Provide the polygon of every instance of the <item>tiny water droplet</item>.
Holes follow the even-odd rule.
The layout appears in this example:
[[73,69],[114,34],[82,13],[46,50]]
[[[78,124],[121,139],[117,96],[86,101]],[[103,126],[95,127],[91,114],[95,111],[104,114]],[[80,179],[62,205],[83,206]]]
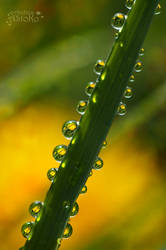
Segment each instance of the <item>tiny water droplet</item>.
[[89,82],[86,87],[85,89],[85,93],[89,96],[91,96],[91,95],[93,91],[96,86],[96,83],[92,82]]
[[76,202],[75,202],[71,212],[70,215],[70,216],[74,216],[78,213],[79,209],[78,203]]
[[89,177],[93,175],[92,169],[89,173]]
[[56,168],[52,168],[48,170],[47,175],[48,179],[53,182],[56,178],[57,170]]
[[67,224],[63,234],[63,238],[69,238],[71,236],[73,231],[72,227],[68,222]]
[[26,222],[26,223],[22,225],[21,230],[22,234],[25,238],[30,239],[31,238],[34,225],[34,222]]
[[123,47],[123,43],[121,41],[120,43],[120,47]]
[[102,60],[97,60],[97,61],[94,67],[94,72],[98,75],[100,75],[104,68],[105,64],[106,63]]
[[70,206],[70,201],[65,201],[64,200],[63,205],[66,209],[69,209],[71,205]]
[[105,139],[102,145],[102,148],[106,148],[107,144],[107,141]]
[[55,147],[53,151],[53,156],[56,161],[61,162],[63,159],[67,151],[67,146],[63,145],[59,145]]
[[121,102],[120,102],[117,112],[118,115],[123,116],[127,113],[127,109],[126,104],[125,104]]
[[83,194],[87,192],[87,186],[86,185],[81,189],[80,194]]
[[143,63],[140,61],[138,61],[135,65],[134,69],[135,69],[136,72],[141,72],[143,69]]
[[98,156],[94,163],[93,168],[97,170],[101,169],[103,166],[103,160],[100,158]]
[[136,0],[126,0],[126,2],[125,6],[129,9],[131,9],[135,1]]
[[161,12],[161,5],[159,3],[157,6],[154,14],[157,15],[159,15]]
[[85,113],[88,103],[88,102],[89,101],[85,100],[86,101],[83,100],[79,101],[79,102],[76,109],[79,114],[83,115]]
[[129,79],[130,82],[134,82],[135,80],[135,76],[133,75],[131,75]]
[[117,40],[119,36],[119,32],[117,32],[114,34],[114,38]]
[[139,56],[143,56],[144,54],[144,50],[145,52],[144,48],[141,48],[139,52]]
[[70,139],[72,138],[78,126],[77,121],[71,120],[66,122],[65,122],[62,128],[62,132],[65,138]]
[[123,27],[125,20],[125,15],[121,13],[117,13],[113,16],[112,21],[112,27],[117,30],[119,30]]
[[29,212],[31,215],[32,216],[36,218],[38,217],[41,211],[44,204],[45,203],[38,201],[36,201],[32,203],[29,207]]
[[124,92],[124,97],[128,99],[132,97],[132,89],[131,88],[127,86],[125,91]]

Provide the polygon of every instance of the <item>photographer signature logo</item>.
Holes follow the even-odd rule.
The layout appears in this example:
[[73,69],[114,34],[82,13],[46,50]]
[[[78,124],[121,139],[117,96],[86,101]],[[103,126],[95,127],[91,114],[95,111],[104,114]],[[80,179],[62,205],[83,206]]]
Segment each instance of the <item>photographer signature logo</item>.
[[38,23],[41,19],[45,18],[44,17],[40,11],[23,10],[16,10],[14,11],[10,11],[8,14],[7,18],[6,23],[10,26],[15,23]]

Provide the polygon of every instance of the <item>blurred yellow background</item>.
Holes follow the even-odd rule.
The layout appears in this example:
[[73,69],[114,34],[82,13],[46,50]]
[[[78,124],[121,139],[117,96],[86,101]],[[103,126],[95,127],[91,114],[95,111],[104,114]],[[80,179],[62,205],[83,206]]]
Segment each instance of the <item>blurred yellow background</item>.
[[[21,225],[26,221],[32,220],[28,212],[29,205],[36,200],[43,201],[50,184],[46,176],[48,169],[59,166],[52,157],[52,151],[55,145],[69,143],[62,135],[61,130],[62,124],[69,119],[80,119],[75,110],[76,105],[81,98],[85,98],[84,89],[88,81],[95,80],[92,68],[97,58],[105,59],[113,43],[113,32],[110,26],[110,20],[113,13],[121,11],[126,13],[127,11],[124,7],[124,1],[95,1],[66,0],[50,1],[14,0],[12,1],[2,1],[0,13],[1,17],[0,26],[1,30],[0,85],[0,146],[1,171],[0,180],[0,250],[15,250],[23,245],[25,241],[20,232]],[[149,33],[145,43],[144,70],[140,75],[136,75],[136,81],[132,83],[133,93],[133,98],[127,102],[128,114],[123,118],[116,118],[107,140],[108,144],[107,148],[102,150],[101,157],[104,161],[104,168],[100,171],[93,171],[93,175],[87,182],[88,191],[78,199],[80,209],[78,215],[71,219],[74,234],[67,240],[63,240],[61,249],[88,250],[102,250],[106,249],[121,250],[166,250],[165,230],[166,226],[166,202],[165,195],[166,187],[165,183],[166,115],[165,111],[166,97],[165,75],[166,69],[166,58],[165,7],[163,2],[163,9],[161,15],[155,17]],[[41,16],[34,22],[28,18],[26,22],[21,18],[30,15],[34,17]]]

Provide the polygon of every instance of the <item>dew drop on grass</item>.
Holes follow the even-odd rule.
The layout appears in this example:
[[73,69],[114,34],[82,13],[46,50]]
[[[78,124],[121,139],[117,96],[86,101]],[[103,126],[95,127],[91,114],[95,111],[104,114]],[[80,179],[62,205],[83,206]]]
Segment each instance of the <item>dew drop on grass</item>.
[[71,212],[70,215],[70,216],[74,216],[78,213],[79,209],[78,203],[76,202],[75,202]]
[[117,30],[119,30],[123,27],[125,20],[125,15],[121,13],[117,13],[113,16],[112,21],[112,27]]
[[83,115],[85,113],[88,103],[88,101],[86,100],[83,100],[79,101],[79,102],[76,109],[79,114]]
[[80,192],[80,194],[83,194],[87,192],[87,186],[86,185],[84,186],[83,187]]
[[119,32],[116,32],[114,35],[115,39],[117,40],[119,36]]
[[63,145],[59,145],[55,147],[53,151],[53,156],[56,161],[61,162],[63,159],[67,151],[67,146]]
[[106,63],[102,60],[97,60],[97,61],[94,67],[94,72],[98,75],[100,75],[104,68],[105,64]]
[[105,139],[102,145],[102,148],[106,148],[107,144],[107,141]]
[[65,209],[69,209],[71,205],[70,202],[71,201],[65,201],[64,200],[63,205],[65,208]]
[[134,82],[135,80],[135,76],[132,74],[129,79],[130,82]]
[[32,216],[36,218],[38,217],[43,207],[44,203],[39,201],[36,201],[32,203],[29,207],[29,212],[31,215]]
[[159,15],[161,12],[161,5],[159,3],[157,6],[154,14],[157,15]]
[[121,102],[120,103],[117,110],[117,114],[121,116],[124,116],[127,112],[126,104],[125,104]]
[[128,99],[132,97],[132,89],[131,88],[127,86],[124,92],[124,97]]
[[56,168],[52,168],[48,170],[47,175],[48,179],[53,182],[56,178],[57,170]]
[[93,168],[97,170],[101,169],[103,166],[103,160],[100,158],[98,156],[94,163]]
[[65,122],[62,128],[62,132],[65,138],[67,139],[71,139],[73,136],[78,126],[78,125],[77,121],[71,120],[66,122]]
[[26,222],[26,223],[22,225],[21,230],[22,235],[26,238],[29,239],[30,239],[32,235],[32,231],[34,226],[34,222]]
[[134,68],[136,72],[141,72],[143,69],[143,63],[141,61],[137,61]]
[[131,9],[135,1],[136,0],[126,0],[126,2],[125,6],[129,9]]
[[73,231],[72,227],[68,222],[67,224],[63,234],[63,238],[69,238],[71,236]]
[[89,96],[91,96],[91,95],[93,91],[96,86],[96,83],[94,82],[89,82],[86,87],[85,89],[85,93]]
[[144,50],[145,52],[144,48],[141,48],[139,52],[139,56],[143,56],[144,54]]

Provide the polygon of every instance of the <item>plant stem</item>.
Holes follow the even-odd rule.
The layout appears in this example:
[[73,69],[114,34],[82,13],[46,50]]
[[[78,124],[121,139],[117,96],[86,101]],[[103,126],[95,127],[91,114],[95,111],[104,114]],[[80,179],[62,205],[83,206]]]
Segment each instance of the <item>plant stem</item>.
[[[87,179],[92,168],[94,162],[101,148],[103,142],[109,130],[127,84],[127,82],[135,64],[138,54],[150,25],[158,0],[137,0],[129,14],[126,22],[117,40],[114,44],[113,48],[108,58],[104,69],[97,83],[97,85],[91,97],[86,113],[81,117],[79,129],[76,132],[69,146],[65,158],[59,168],[56,180],[51,186],[46,196],[40,220],[36,222],[32,237],[32,238],[26,242],[25,249],[32,250],[52,250],[58,248],[58,239],[62,237],[64,229],[69,218],[72,207]],[[68,210],[63,205],[65,201],[70,202],[71,206]]]

